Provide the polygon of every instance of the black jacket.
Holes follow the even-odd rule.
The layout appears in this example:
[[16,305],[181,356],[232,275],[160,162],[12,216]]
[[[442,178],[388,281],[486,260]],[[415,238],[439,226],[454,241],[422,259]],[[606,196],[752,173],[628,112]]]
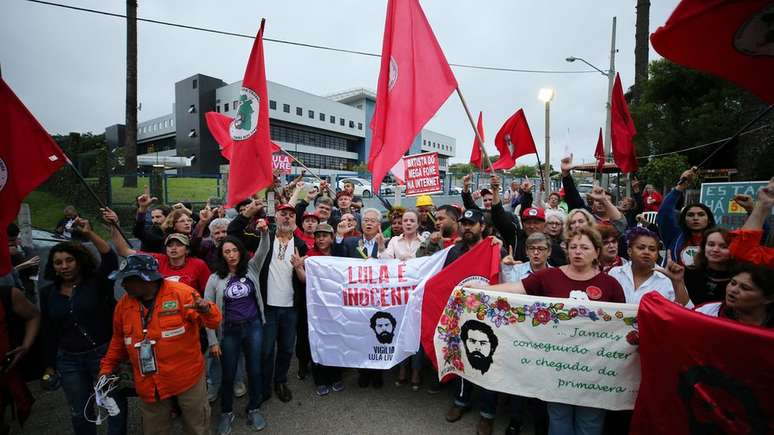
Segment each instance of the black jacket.
[[[259,278],[262,296],[264,301],[268,301],[267,297],[268,287],[267,289],[269,268],[273,255],[272,255],[275,238],[275,232],[269,232],[270,242],[269,253],[266,258],[261,269]],[[298,308],[306,306],[305,283],[301,282],[294,270],[292,277],[294,307]],[[307,251],[306,243],[294,235],[293,240],[294,247],[298,250],[299,256],[305,256]],[[258,241],[260,241],[260,235],[258,235]],[[293,254],[290,251],[287,255]]]

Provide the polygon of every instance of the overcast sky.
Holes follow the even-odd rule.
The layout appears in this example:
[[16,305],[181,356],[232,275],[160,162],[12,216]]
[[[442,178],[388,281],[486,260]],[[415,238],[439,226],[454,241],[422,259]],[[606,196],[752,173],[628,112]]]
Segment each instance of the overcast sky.
[[[51,133],[86,132],[103,133],[106,126],[124,121],[125,73],[125,20],[17,0],[4,0],[0,8],[0,62],[3,78]],[[626,90],[634,81],[635,0],[540,0],[494,0],[482,1],[425,0],[420,2],[450,63],[516,68],[562,70],[586,70],[585,64],[565,62],[567,56],[582,57],[604,70],[608,69],[612,18],[617,15],[616,66]],[[138,17],[255,35],[261,17],[268,18],[264,37],[380,53],[387,0],[265,1],[139,0]],[[540,87],[554,87],[557,94],[551,106],[551,159],[554,166],[566,151],[574,152],[577,160],[591,161],[599,128],[604,126],[607,79],[600,74],[535,74],[474,70],[454,67],[454,72],[475,118],[482,109],[489,153],[494,152],[493,137],[506,118],[519,108],[524,109],[541,156],[544,151],[544,106],[536,97]],[[138,29],[140,122],[172,111],[175,82],[198,72],[232,83],[242,78],[252,40],[139,22]],[[356,87],[376,88],[379,58],[265,42],[267,79],[319,95]],[[426,127],[457,139],[457,155],[453,162],[468,162],[474,135],[458,98],[454,93]],[[651,32],[664,23],[679,0],[655,0],[650,7]],[[60,0],[69,5],[125,14],[125,1]],[[533,157],[521,157],[518,165],[535,163]],[[658,57],[651,48],[651,59]]]

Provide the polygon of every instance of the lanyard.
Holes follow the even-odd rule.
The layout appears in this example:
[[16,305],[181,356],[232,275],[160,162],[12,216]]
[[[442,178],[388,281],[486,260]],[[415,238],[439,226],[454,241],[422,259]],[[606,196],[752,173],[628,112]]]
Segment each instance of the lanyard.
[[151,306],[144,315],[144,305],[141,300],[139,304],[140,308],[140,316],[143,335],[144,339],[147,335],[147,329],[154,306],[155,308],[155,303],[157,295],[155,295],[152,301]]

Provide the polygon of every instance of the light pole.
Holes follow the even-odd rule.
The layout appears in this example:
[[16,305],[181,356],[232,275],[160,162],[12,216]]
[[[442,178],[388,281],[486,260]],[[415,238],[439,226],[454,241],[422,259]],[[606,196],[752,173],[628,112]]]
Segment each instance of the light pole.
[[[611,160],[611,103],[612,91],[614,84],[616,72],[615,71],[615,56],[616,50],[615,46],[616,24],[617,19],[613,16],[612,27],[611,47],[610,56],[610,63],[608,71],[604,71],[582,58],[571,56],[565,59],[568,62],[580,61],[599,72],[608,79],[608,84],[606,108],[606,124],[605,129],[604,152],[606,162]],[[609,188],[609,177],[606,173],[602,175],[603,185],[605,189]]]
[[546,197],[551,193],[550,178],[550,104],[555,95],[554,89],[550,88],[543,88],[539,90],[538,99],[544,102],[545,106],[545,167],[543,176],[544,189]]

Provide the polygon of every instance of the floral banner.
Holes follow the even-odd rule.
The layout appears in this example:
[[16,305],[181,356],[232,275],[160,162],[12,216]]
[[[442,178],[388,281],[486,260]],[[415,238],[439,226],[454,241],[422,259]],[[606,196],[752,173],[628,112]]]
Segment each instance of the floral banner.
[[440,379],[453,374],[462,377],[485,389],[548,401],[615,410],[633,409],[640,381],[637,321],[637,305],[539,297],[458,287],[452,293],[436,328],[435,345]]

